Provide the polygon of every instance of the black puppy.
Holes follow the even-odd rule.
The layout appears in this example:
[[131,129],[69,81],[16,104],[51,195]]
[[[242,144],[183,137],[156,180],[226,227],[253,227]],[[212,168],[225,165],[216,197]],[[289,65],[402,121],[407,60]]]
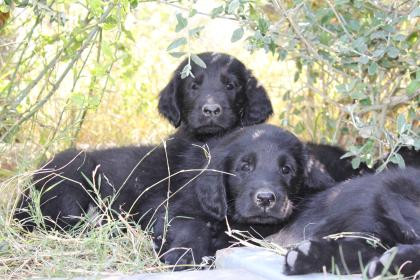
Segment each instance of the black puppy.
[[[330,270],[334,261],[341,273],[361,273],[361,265],[368,266],[367,273],[370,278],[380,274],[385,266],[389,265],[391,273],[399,271],[406,276],[413,275],[420,270],[420,170],[415,168],[399,169],[395,168],[376,175],[368,175],[345,182],[318,194],[308,199],[299,207],[300,211],[288,224],[284,229],[274,236],[274,241],[282,245],[290,245],[305,241],[288,252],[286,256],[285,273],[290,274],[302,274],[321,271],[323,267]],[[385,246],[397,246],[387,251],[382,246],[370,244],[365,238],[353,237],[357,235],[378,237]],[[341,232],[354,233],[344,238],[326,237]]]
[[[346,152],[346,151],[336,146],[325,144],[320,144],[308,143],[307,145],[311,154],[317,159],[324,169],[326,171],[338,182],[340,182],[366,174],[373,173],[386,160],[388,156],[385,156],[381,161],[376,163],[373,168],[369,168],[365,163],[361,163],[360,166],[354,169],[351,162],[353,157],[341,158]],[[407,146],[399,148],[398,153],[404,160],[406,166],[420,167],[420,150],[415,151],[414,147]],[[399,166],[396,163],[389,162],[386,168],[394,168]]]
[[227,54],[206,52],[198,55],[206,64],[206,69],[191,62],[193,77],[181,78],[182,70],[188,62],[187,59],[181,63],[175,71],[172,78],[166,87],[161,91],[158,108],[161,114],[175,127],[180,127],[174,136],[195,141],[205,141],[216,135],[222,135],[233,128],[262,123],[273,113],[271,103],[264,88],[241,61]]
[[369,168],[365,163],[361,163],[359,167],[355,169],[353,168],[351,163],[352,157],[344,158],[340,158],[347,152],[340,148],[341,147],[326,144],[322,144],[308,143],[307,145],[311,154],[322,164],[326,172],[327,172],[333,177],[335,181],[340,182],[369,173],[375,172],[374,170]]
[[[306,196],[325,189],[335,184],[334,180],[327,174],[318,169],[309,155],[305,146],[292,134],[274,126],[268,125],[258,125],[238,130],[224,137],[212,151],[212,159],[209,168],[222,170],[223,173],[207,172],[196,179],[193,184],[199,194],[197,198],[204,207],[204,211],[220,221],[226,216],[232,228],[257,232],[259,236],[266,236],[278,230],[293,212],[294,207]],[[214,239],[216,249],[227,246],[228,239],[222,233]]]
[[[278,224],[292,213],[293,206],[306,194],[323,189],[333,182],[329,176],[316,169],[308,159],[307,151],[300,141],[291,134],[270,125],[257,125],[232,132],[223,137],[212,146],[209,153],[187,141],[173,139],[169,141],[166,150],[169,161],[169,170],[166,164],[166,155],[164,149],[156,149],[147,154],[147,149],[131,148],[123,148],[83,153],[76,151],[69,151],[59,154],[34,177],[35,187],[42,192],[40,206],[48,227],[68,228],[74,226],[91,207],[101,208],[99,201],[106,201],[114,214],[129,214],[134,221],[140,223],[142,227],[151,229],[157,242],[163,241],[163,260],[170,264],[188,264],[200,261],[203,256],[213,255],[222,243],[218,241],[226,217],[235,225],[270,225],[272,230],[268,232],[261,232],[264,236],[278,229]],[[23,199],[22,205],[15,215],[21,222],[29,221],[28,226],[34,226],[27,212],[30,200]],[[170,174],[175,174],[170,181],[166,179]],[[177,174],[181,169],[190,171]]]

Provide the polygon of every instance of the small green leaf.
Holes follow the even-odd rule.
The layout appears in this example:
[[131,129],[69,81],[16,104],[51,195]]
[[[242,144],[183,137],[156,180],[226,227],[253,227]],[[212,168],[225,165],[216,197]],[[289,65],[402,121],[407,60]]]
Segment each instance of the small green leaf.
[[133,35],[132,32],[124,28],[123,27],[123,32],[127,38],[133,42],[137,41],[135,40]]
[[405,168],[405,162],[403,158],[400,154],[396,153],[394,153],[390,159],[390,161],[398,165],[399,168]]
[[321,44],[326,45],[328,45],[329,44],[331,39],[331,35],[329,33],[325,32],[321,32],[319,36],[319,37]]
[[339,158],[342,159],[354,156],[354,153],[350,151],[348,152],[347,152],[343,155]]
[[367,97],[365,93],[364,95],[364,93],[360,91],[357,91],[350,94],[350,95],[353,99],[358,100],[365,99]]
[[191,58],[193,62],[202,68],[206,68],[206,64],[205,63],[200,57],[195,54],[191,54]]
[[393,58],[399,57],[398,56],[400,52],[399,49],[393,46],[389,46],[387,49],[387,53],[388,57]]
[[298,134],[302,133],[305,129],[305,128],[304,124],[300,121],[294,128],[294,132],[297,134]]
[[402,42],[402,41],[406,40],[406,35],[400,34],[396,34],[391,37],[396,41]]
[[217,7],[213,9],[212,9],[211,13],[211,17],[214,18],[218,16],[223,13],[224,9],[224,7],[222,6],[218,6],[220,7]]
[[175,30],[177,32],[178,32],[185,28],[188,24],[188,20],[184,17],[183,16],[181,13],[177,13],[176,16],[177,20],[177,24]]
[[399,114],[397,118],[397,129],[400,134],[404,133],[406,125],[406,123],[404,115],[400,114]]
[[198,36],[200,33],[204,28],[204,26],[200,26],[195,28],[194,28],[190,30],[189,31],[189,36],[193,37],[194,36]]
[[352,47],[359,51],[359,52],[364,53],[367,49],[367,44],[365,42],[365,38],[361,37],[357,39],[352,43]]
[[374,40],[375,39],[386,39],[387,35],[387,33],[382,30],[374,32],[370,35],[370,39]]
[[268,22],[264,18],[260,17],[259,19],[258,17],[257,25],[259,30],[262,34],[266,34],[269,29],[269,25],[270,26]]
[[190,64],[186,64],[181,72],[181,79],[183,79],[189,76],[190,74],[193,78],[194,76],[191,71],[191,66]]
[[281,48],[278,52],[278,59],[283,61],[287,57],[288,51],[285,49]]
[[373,62],[369,65],[368,70],[368,74],[371,76],[376,74],[377,72],[378,64],[375,62]]
[[232,0],[229,5],[228,8],[228,13],[230,14],[234,13],[237,8],[239,8],[240,4],[239,0]]
[[407,87],[407,94],[411,96],[412,95],[418,90],[420,89],[420,81],[416,80],[412,80]]
[[185,52],[170,52],[169,54],[174,57],[177,58],[179,58],[185,55],[187,53]]
[[241,27],[237,29],[232,33],[231,42],[235,42],[239,40],[243,37],[244,33],[244,29]]
[[358,157],[354,157],[356,158],[353,158],[351,162],[353,170],[354,169],[355,169],[359,168],[361,161],[362,160]]
[[378,49],[372,52],[372,56],[376,58],[382,57],[384,55],[385,51],[382,47],[381,49]]
[[191,18],[192,17],[196,15],[197,14],[197,10],[193,8],[194,9],[191,9],[188,16]]
[[294,77],[293,81],[296,82],[299,80],[300,76],[300,72],[299,71],[295,71]]
[[187,44],[187,39],[184,37],[180,37],[182,38],[179,38],[175,40],[167,47],[167,51],[169,51],[177,48],[183,45]]
[[79,93],[77,92],[72,94],[70,99],[72,104],[77,107],[81,108],[84,107],[84,106],[86,99],[84,95],[85,94]]
[[369,58],[365,55],[361,55],[358,59],[358,62],[361,64],[367,64],[369,62]]

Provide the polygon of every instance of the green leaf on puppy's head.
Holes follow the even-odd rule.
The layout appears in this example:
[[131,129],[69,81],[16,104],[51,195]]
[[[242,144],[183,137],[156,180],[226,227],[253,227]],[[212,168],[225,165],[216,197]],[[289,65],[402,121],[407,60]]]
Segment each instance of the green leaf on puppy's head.
[[206,64],[205,63],[200,57],[195,54],[193,54],[192,53],[191,58],[195,64],[196,64],[202,68],[206,68]]

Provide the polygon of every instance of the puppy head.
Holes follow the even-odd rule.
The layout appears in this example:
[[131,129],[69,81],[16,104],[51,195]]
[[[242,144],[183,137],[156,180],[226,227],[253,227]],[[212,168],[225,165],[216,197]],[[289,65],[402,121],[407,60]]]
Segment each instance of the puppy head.
[[[227,173],[208,172],[196,180],[195,189],[197,197],[205,212],[219,219],[227,215],[235,222],[269,224],[279,223],[287,220],[293,212],[294,206],[304,195],[330,186],[334,182],[329,175],[318,170],[316,165],[311,164],[308,160],[306,148],[294,135],[271,125],[258,125],[253,127],[243,128],[224,137],[212,153],[212,161],[210,168],[223,171]],[[225,173],[235,174],[233,176]]]
[[237,59],[227,54],[215,53],[202,53],[198,56],[206,63],[206,69],[191,62],[193,77],[181,78],[181,72],[189,60],[182,62],[175,72],[170,82],[160,93],[159,106],[159,112],[177,128],[182,122],[194,135],[210,135],[221,134],[237,126],[247,126],[264,122],[272,113],[271,103],[264,88],[244,65]]

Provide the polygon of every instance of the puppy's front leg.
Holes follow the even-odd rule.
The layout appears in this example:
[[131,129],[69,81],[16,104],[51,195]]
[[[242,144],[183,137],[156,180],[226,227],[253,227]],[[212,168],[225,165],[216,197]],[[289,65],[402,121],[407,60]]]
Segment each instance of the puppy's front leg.
[[201,263],[203,257],[214,255],[215,251],[211,243],[212,237],[212,233],[208,223],[202,220],[185,217],[177,217],[172,219],[168,226],[168,231],[164,248],[161,258],[166,264],[172,265],[176,265],[175,270],[181,270],[186,269],[192,265]]

